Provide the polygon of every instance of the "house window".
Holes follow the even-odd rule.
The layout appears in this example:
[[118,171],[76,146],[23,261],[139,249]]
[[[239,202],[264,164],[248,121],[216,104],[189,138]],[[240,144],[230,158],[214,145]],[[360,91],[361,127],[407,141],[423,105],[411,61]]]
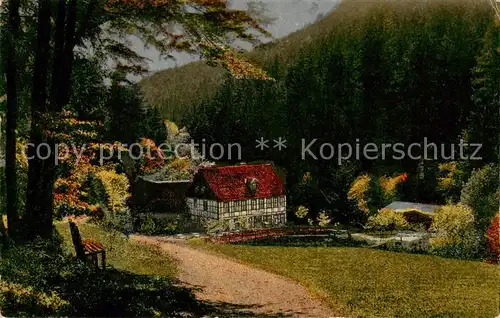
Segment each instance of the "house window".
[[244,211],[248,210],[247,209],[247,200],[241,202],[243,212]]
[[257,206],[257,203],[255,199],[252,199],[251,202],[251,210],[255,210]]
[[235,207],[236,211],[241,211],[241,201],[236,201],[235,203]]
[[265,208],[265,199],[259,199],[259,209],[264,210]]
[[203,202],[203,211],[207,211],[208,209],[208,203],[205,199]]

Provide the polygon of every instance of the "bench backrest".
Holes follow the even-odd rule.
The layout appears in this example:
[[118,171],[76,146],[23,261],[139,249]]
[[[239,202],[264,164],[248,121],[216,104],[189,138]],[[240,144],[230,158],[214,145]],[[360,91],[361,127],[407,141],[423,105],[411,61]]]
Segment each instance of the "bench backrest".
[[79,230],[77,226],[73,221],[69,221],[69,224],[72,238],[73,244],[74,245],[77,257],[81,259],[85,259],[85,255],[83,243]]

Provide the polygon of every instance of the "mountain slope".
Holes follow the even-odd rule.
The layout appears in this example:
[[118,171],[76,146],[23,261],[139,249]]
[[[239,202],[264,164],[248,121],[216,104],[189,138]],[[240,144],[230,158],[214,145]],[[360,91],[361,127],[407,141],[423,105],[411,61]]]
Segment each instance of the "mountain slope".
[[[223,81],[225,72],[222,68],[209,67],[202,61],[196,61],[185,65],[181,67],[173,68],[158,72],[149,77],[144,79],[139,83],[144,93],[146,101],[152,105],[160,108],[166,118],[177,120],[182,108],[197,104],[200,100],[211,97]],[[376,2],[368,3],[358,0],[351,0],[340,3],[336,9],[327,16],[312,24],[283,38],[262,45],[247,54],[248,58],[258,65],[264,67],[275,60],[279,61],[281,65],[286,65],[307,45],[324,37],[337,27],[342,26],[345,19],[361,19],[368,8],[375,6]]]
[[[424,9],[426,1],[414,1],[410,0],[386,1],[344,0],[327,16],[312,24],[281,39],[261,45],[247,54],[248,58],[256,64],[265,68],[275,61],[279,61],[279,72],[283,74],[287,73],[287,68],[301,52],[307,54],[307,48],[310,44],[320,41],[327,35],[338,34],[342,37],[350,33],[363,32],[362,25],[368,21],[367,14],[375,8],[381,8],[390,2],[393,9],[403,11],[412,7],[417,10]],[[164,117],[177,121],[185,112],[185,108],[198,104],[202,100],[209,98],[214,94],[223,82],[225,75],[225,70],[208,66],[202,61],[197,61],[183,66],[158,72],[149,77],[144,79],[139,83],[144,93],[146,102],[161,109]],[[439,6],[446,6],[452,3],[461,2],[475,3],[471,0],[443,0],[434,2]],[[476,4],[487,1],[476,1]]]

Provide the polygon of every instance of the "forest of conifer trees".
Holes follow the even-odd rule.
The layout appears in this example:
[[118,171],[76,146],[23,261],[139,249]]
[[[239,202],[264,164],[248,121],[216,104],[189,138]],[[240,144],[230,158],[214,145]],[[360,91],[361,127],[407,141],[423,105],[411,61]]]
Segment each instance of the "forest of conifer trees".
[[[487,3],[467,1],[445,1],[408,4],[383,3],[363,12],[344,16],[322,37],[301,47],[297,56],[282,63],[279,58],[267,62],[265,69],[278,80],[274,82],[226,79],[223,85],[213,93],[214,97],[190,108],[183,119],[197,140],[205,139],[207,143],[241,143],[243,151],[242,161],[271,160],[287,170],[287,184],[292,203],[307,203],[314,209],[330,208],[339,211],[349,211],[349,203],[344,195],[357,174],[364,172],[379,174],[407,172],[414,176],[406,186],[405,199],[427,202],[443,202],[447,199],[436,191],[439,160],[423,162],[406,158],[402,160],[347,160],[340,167],[335,160],[316,160],[312,158],[301,159],[301,139],[338,144],[345,143],[422,143],[425,137],[430,144],[458,144],[461,140],[484,144],[479,155],[484,159],[478,162],[468,161],[465,170],[469,173],[474,168],[497,161],[500,85],[499,28]],[[279,137],[286,138],[288,147],[282,151],[272,150],[264,153],[255,148],[255,140],[261,137],[272,140]],[[305,172],[310,172],[318,188],[333,195],[333,200],[317,191],[308,192],[307,198],[301,195],[298,182]],[[415,173],[423,168],[423,175]]]

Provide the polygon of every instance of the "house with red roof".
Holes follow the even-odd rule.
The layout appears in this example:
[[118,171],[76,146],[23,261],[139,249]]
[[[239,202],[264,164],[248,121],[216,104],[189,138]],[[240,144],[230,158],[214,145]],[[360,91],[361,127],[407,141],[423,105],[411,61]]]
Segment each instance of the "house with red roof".
[[194,177],[193,181],[186,194],[186,201],[189,214],[194,218],[220,220],[228,221],[229,229],[237,229],[243,221],[250,228],[283,226],[286,222],[286,198],[284,185],[271,164],[255,164],[249,165],[243,164],[235,166],[211,167],[201,168]]

